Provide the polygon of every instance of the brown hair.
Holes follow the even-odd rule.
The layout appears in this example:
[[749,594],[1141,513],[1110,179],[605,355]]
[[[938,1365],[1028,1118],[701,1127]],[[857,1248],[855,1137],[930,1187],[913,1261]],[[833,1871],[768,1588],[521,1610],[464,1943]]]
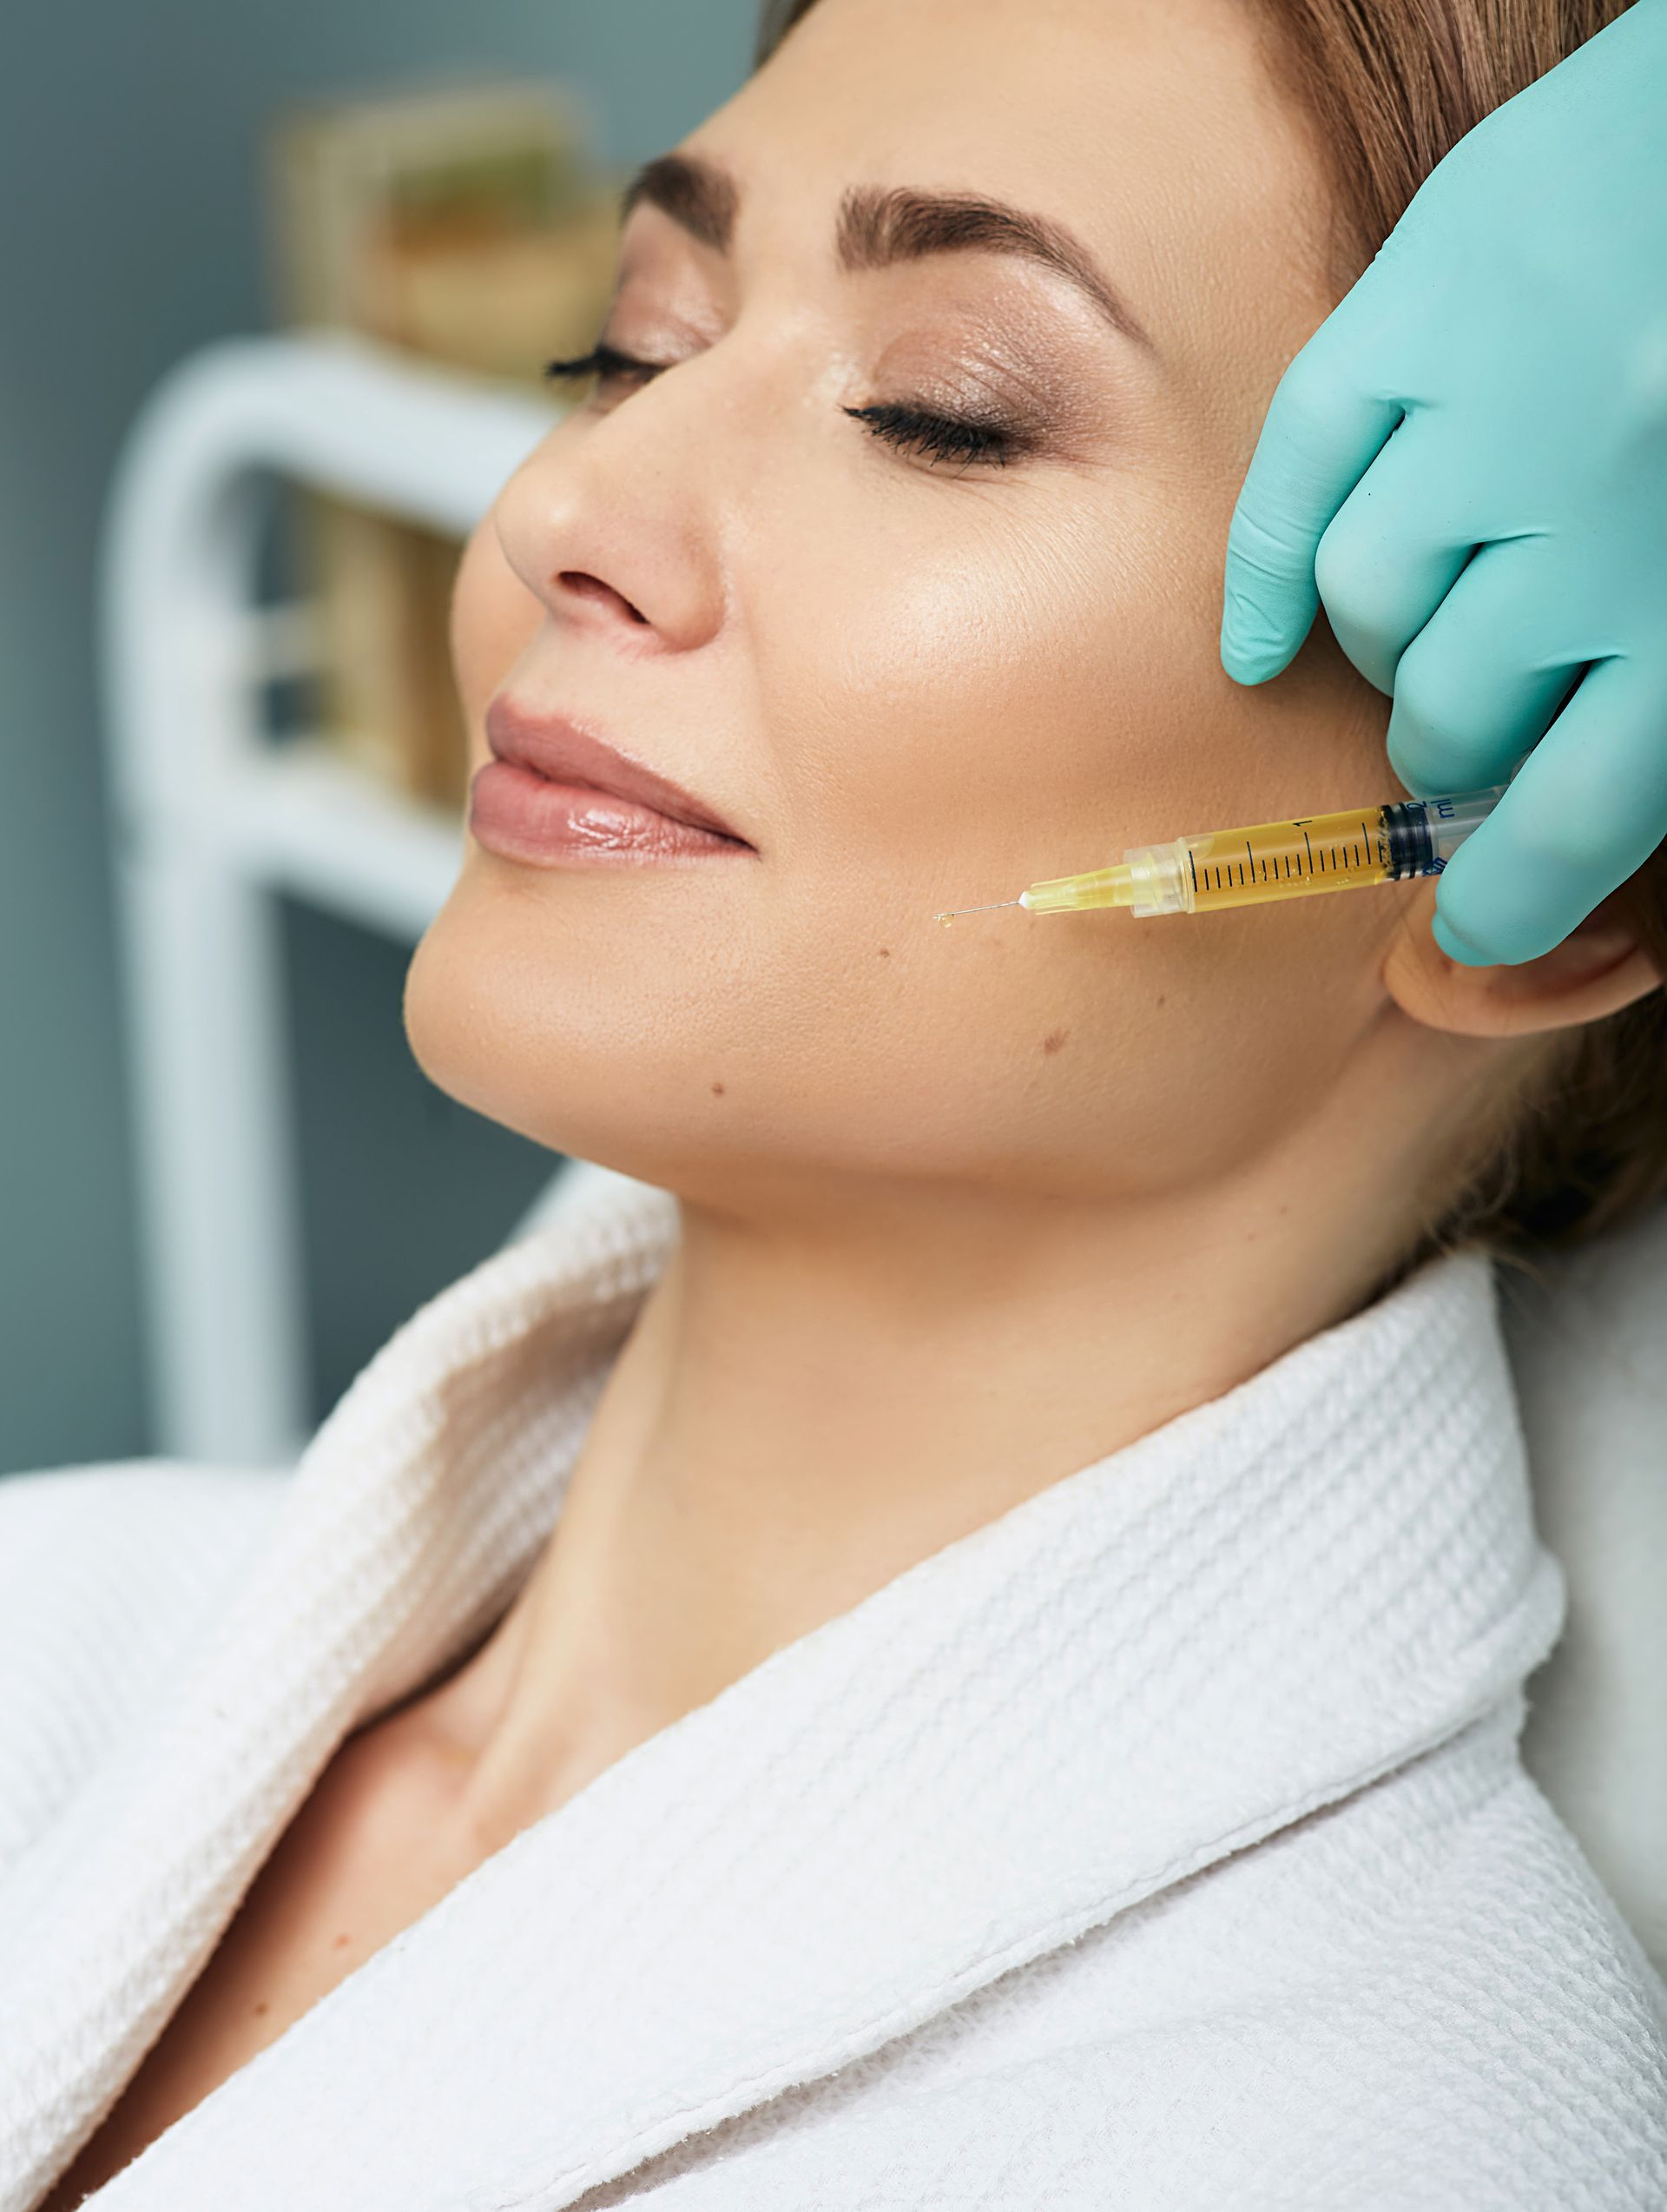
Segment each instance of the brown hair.
[[[1364,269],[1431,168],[1480,120],[1625,11],[1631,0],[1254,0],[1268,28],[1273,65],[1316,125],[1339,196],[1330,259],[1338,298]],[[1533,1251],[1571,1247],[1642,1217],[1667,1198],[1667,991],[1658,987],[1618,1013],[1564,1033],[1482,1126],[1415,1224],[1413,1242],[1380,1288],[1387,1288],[1436,1251],[1477,1248],[1533,1276]],[[1667,971],[1667,842],[1617,891],[1615,908],[1664,973]],[[816,0],[767,0],[754,61],[761,64]]]

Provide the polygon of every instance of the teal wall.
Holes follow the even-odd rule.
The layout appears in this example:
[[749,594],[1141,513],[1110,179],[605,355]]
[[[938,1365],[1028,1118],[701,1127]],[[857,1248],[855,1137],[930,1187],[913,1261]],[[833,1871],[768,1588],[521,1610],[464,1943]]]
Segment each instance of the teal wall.
[[[6,0],[0,10],[0,1472],[142,1455],[151,1449],[104,784],[93,657],[95,551],[108,474],[128,423],[155,380],[197,346],[265,326],[260,140],[273,108],[298,96],[377,89],[464,70],[563,74],[586,92],[604,157],[632,163],[672,142],[731,92],[748,66],[754,0]],[[297,908],[287,910],[319,1416],[401,1318],[497,1244],[547,1178],[550,1158],[439,1094],[413,1066],[403,1040],[399,1001],[409,951]]]

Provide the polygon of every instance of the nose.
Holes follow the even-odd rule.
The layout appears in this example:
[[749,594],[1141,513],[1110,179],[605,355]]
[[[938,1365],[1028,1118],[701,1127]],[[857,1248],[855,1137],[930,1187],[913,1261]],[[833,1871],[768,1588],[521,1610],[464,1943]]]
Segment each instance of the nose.
[[686,419],[691,402],[670,391],[664,378],[621,400],[605,415],[575,413],[530,455],[499,495],[493,518],[505,558],[556,624],[637,653],[689,651],[710,640],[722,625],[723,597],[715,503],[707,497],[704,472],[714,466],[709,424],[704,432]]

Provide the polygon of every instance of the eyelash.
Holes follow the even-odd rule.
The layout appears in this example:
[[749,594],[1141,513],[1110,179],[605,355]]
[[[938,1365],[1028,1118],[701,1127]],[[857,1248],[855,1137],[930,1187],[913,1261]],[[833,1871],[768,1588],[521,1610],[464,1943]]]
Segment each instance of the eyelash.
[[[919,452],[932,463],[956,461],[1003,466],[1025,449],[1025,441],[1012,431],[994,424],[886,402],[862,407],[846,407],[841,412],[901,451]],[[572,359],[551,360],[543,373],[552,380],[627,373],[646,378],[662,373],[664,365],[644,362],[600,342],[590,353]]]
[[864,407],[842,409],[847,415],[864,424],[872,432],[904,450],[920,452],[932,461],[989,462],[1002,467],[1022,449],[1022,441],[1012,432],[998,426],[966,418],[942,414],[883,402]]

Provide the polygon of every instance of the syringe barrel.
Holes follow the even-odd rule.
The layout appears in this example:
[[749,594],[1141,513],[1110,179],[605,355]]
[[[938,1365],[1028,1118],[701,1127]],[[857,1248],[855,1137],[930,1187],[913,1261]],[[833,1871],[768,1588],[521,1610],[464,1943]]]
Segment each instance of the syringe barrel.
[[1459,844],[1487,817],[1506,786],[1466,793],[1361,808],[1185,835],[1162,845],[1126,848],[1123,857],[1139,888],[1130,908],[1137,916],[1182,912],[1196,913],[1439,875]]

